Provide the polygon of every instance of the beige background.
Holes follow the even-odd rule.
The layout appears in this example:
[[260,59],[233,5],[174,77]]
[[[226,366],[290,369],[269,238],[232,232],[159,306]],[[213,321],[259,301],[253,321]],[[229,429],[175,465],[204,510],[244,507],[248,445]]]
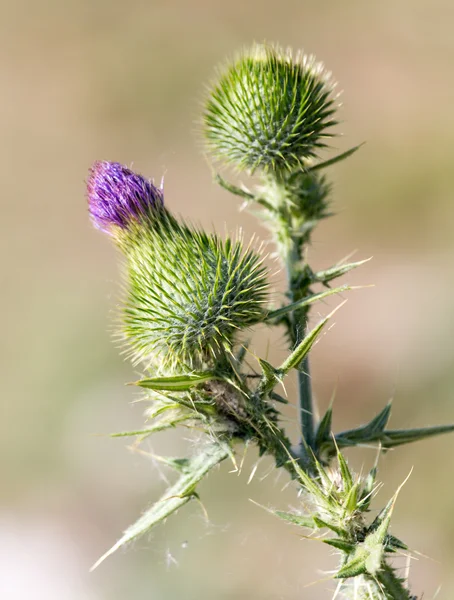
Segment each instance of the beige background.
[[[237,212],[238,203],[214,185],[195,133],[204,84],[213,76],[215,65],[245,44],[266,39],[313,53],[331,69],[343,90],[342,138],[335,142],[339,150],[367,140],[360,154],[333,169],[336,218],[324,223],[315,236],[311,257],[315,266],[327,266],[354,250],[356,258],[375,257],[347,281],[377,285],[353,294],[313,353],[314,388],[323,409],[337,387],[335,425],[339,429],[362,423],[394,397],[393,427],[453,422],[454,340],[453,300],[454,208],[452,185],[454,133],[454,5],[450,0],[318,1],[159,2],[104,0],[2,0],[0,26],[0,157],[2,334],[0,343],[2,416],[0,423],[0,597],[4,600],[57,600],[288,599],[324,600],[334,587],[325,571],[336,564],[328,548],[314,541],[300,540],[296,533],[250,503],[249,499],[283,508],[298,505],[291,488],[281,491],[286,477],[261,479],[271,464],[264,460],[249,488],[245,485],[256,458],[251,452],[241,477],[229,473],[227,464],[200,489],[211,521],[208,526],[195,503],[90,575],[87,568],[161,490],[162,476],[151,459],[126,450],[124,441],[93,435],[141,425],[141,408],[132,389],[123,386],[136,375],[111,342],[109,313],[116,307],[118,260],[107,239],[92,229],[87,218],[84,183],[90,163],[96,159],[120,160],[165,183],[167,205],[191,220],[222,231],[243,225],[247,234],[264,234],[250,215]],[[384,487],[375,507],[379,507],[415,466],[397,504],[393,532],[425,555],[410,567],[414,590],[430,599],[442,583],[440,598],[449,600],[454,592],[453,436],[404,448],[387,456],[382,467]],[[177,455],[185,450],[179,434],[153,438],[145,450]],[[373,460],[373,450],[350,454],[357,469]],[[272,360],[285,349],[282,337],[273,341]],[[256,340],[257,352],[267,353],[264,335]]]

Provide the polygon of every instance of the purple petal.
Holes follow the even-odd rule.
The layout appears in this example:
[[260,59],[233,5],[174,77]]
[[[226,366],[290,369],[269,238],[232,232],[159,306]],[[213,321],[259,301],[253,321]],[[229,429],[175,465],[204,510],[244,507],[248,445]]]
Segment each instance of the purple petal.
[[89,209],[95,227],[110,234],[112,225],[127,229],[132,220],[139,221],[150,217],[155,209],[163,205],[163,192],[140,174],[135,173],[120,163],[104,161],[96,161],[90,169],[90,174],[87,185]]

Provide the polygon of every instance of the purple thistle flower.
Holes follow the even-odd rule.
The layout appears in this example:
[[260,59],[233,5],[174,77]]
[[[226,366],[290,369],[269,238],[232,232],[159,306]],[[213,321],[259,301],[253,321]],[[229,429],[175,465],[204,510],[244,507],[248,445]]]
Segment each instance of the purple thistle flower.
[[104,232],[111,233],[111,227],[115,226],[126,229],[133,219],[137,221],[149,217],[155,209],[163,206],[163,193],[162,189],[157,188],[147,179],[117,162],[97,161],[91,167],[87,187],[89,210],[94,226]]

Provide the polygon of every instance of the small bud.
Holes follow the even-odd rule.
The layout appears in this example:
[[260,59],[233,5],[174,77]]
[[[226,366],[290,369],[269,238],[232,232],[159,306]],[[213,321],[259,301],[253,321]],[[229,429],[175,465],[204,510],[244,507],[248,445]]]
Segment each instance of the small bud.
[[169,213],[162,213],[160,219],[156,220],[153,227],[138,227],[128,230],[126,253],[127,261],[127,294],[123,317],[123,336],[130,347],[133,360],[161,366],[165,370],[179,366],[199,368],[214,361],[225,351],[231,351],[235,332],[263,320],[266,314],[264,304],[267,299],[267,276],[260,254],[250,249],[243,250],[242,241],[221,241],[217,236],[198,231],[178,222]]
[[149,180],[118,163],[105,161],[98,161],[91,167],[87,187],[89,210],[94,226],[110,235],[117,228],[125,229],[133,222],[149,219],[155,210],[163,206],[163,191],[155,187]]
[[290,51],[285,52],[277,47],[259,46],[254,47],[227,68],[213,88],[206,104],[204,116],[204,132],[210,149],[215,156],[252,172],[259,168],[265,171],[287,171],[299,166],[306,160],[315,156],[318,149],[325,146],[324,140],[332,135],[328,131],[336,122],[333,118],[336,108],[332,94],[333,84],[320,63],[316,63],[313,57],[301,56],[293,57]]

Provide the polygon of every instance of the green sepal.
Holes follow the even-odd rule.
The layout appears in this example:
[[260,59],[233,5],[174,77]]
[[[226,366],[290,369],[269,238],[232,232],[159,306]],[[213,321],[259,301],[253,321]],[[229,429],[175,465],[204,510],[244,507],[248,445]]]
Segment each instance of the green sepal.
[[314,279],[319,282],[326,284],[333,280],[366,263],[372,259],[370,258],[360,261],[349,263],[335,265],[328,269],[314,273]]
[[137,381],[131,384],[148,389],[160,391],[186,391],[202,383],[220,378],[210,371],[205,373],[194,373],[168,377],[161,377],[147,378]]
[[186,471],[180,477],[172,487],[168,489],[162,497],[154,504],[131,526],[125,532],[118,542],[101,557],[93,566],[91,570],[95,569],[108,557],[121,547],[148,532],[153,526],[162,521],[185,504],[192,498],[196,497],[195,489],[197,485],[210,470],[230,455],[230,450],[226,445],[216,444],[208,447],[201,451],[188,462]]

